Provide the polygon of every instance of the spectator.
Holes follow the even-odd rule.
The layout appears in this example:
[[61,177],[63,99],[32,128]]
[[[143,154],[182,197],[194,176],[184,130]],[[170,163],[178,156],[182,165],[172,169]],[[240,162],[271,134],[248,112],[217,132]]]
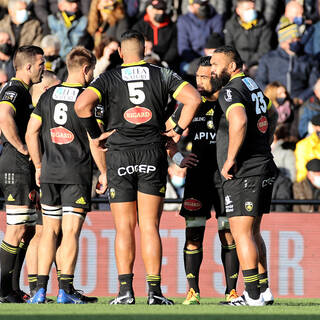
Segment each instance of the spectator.
[[170,18],[166,13],[167,4],[165,0],[151,0],[148,4],[146,9],[146,13],[143,18],[138,21],[132,28],[140,32],[145,36],[146,40],[152,42],[152,51],[160,57],[161,61],[166,61],[171,68],[177,63],[178,52],[177,51],[177,33],[176,24],[172,22]]
[[[10,79],[14,76],[15,72],[13,65],[12,59],[13,53],[13,48],[11,42],[10,35],[6,32],[0,32],[0,68],[6,75],[6,79]],[[1,82],[2,84],[3,82],[3,78]]]
[[231,45],[235,47],[239,53],[244,63],[244,69],[252,78],[255,75],[260,57],[271,50],[272,32],[270,28],[266,24],[262,16],[255,9],[255,0],[237,0],[235,13],[226,24],[224,32],[225,34],[225,41],[226,45]]
[[27,4],[30,2],[26,0],[9,0],[8,5],[8,13],[0,22],[0,31],[8,33],[10,37],[12,47],[14,52],[18,47],[25,45],[39,45],[41,40],[43,36],[42,29],[39,21],[31,17],[29,12],[27,9]]
[[54,16],[53,14],[48,16],[48,23],[51,33],[57,35],[61,42],[61,46],[59,54],[64,59],[70,50],[79,43],[80,39],[86,34],[87,20],[87,16],[81,16],[81,13],[79,9],[79,4],[78,0],[58,0],[58,7],[59,11]]
[[311,121],[313,117],[320,114],[320,80],[319,78],[313,89],[314,95],[307,101],[303,104],[301,110],[300,114],[301,114],[299,122],[299,134],[301,138],[304,138],[308,133],[310,129],[311,125]]
[[311,120],[313,132],[311,135],[303,139],[297,143],[295,153],[296,158],[297,178],[297,182],[301,182],[307,175],[307,171],[306,166],[307,162],[315,158],[320,158],[320,115],[316,115]]
[[88,27],[87,29],[89,33],[94,39],[95,48],[97,47],[101,41],[103,36],[114,39],[119,42],[122,34],[129,29],[129,23],[125,15],[125,11],[122,0],[93,0],[91,3],[90,10],[88,18]]
[[182,60],[181,69],[184,73],[188,70],[188,66],[191,61],[200,56],[204,55],[204,51],[203,51],[207,38],[214,32],[221,34],[222,32],[224,23],[222,15],[217,14],[215,10],[208,2],[208,0],[190,0],[189,5],[189,12],[186,14],[179,17],[177,22],[178,36],[178,52]]
[[299,47],[299,37],[298,26],[295,24],[290,24],[287,19],[282,19],[281,23],[278,30],[278,36],[279,44],[278,48],[266,54],[260,59],[256,78],[257,82],[262,86],[263,90],[269,82],[279,81],[286,86],[287,90],[292,98],[298,98],[300,105],[312,95],[312,87],[315,83],[319,75],[317,68],[309,57],[303,54],[297,54]]
[[[294,183],[293,188],[294,200],[320,200],[320,158],[315,158],[307,162],[306,169],[307,167],[307,173],[305,178],[300,182]],[[312,205],[302,204],[300,205],[293,205],[293,212],[319,212],[319,205]]]
[[44,57],[46,61],[45,64],[45,69],[54,72],[61,81],[64,81],[67,77],[67,70],[65,62],[62,59],[59,54],[60,50],[60,41],[58,37],[54,35],[47,35],[42,39],[41,44],[41,48],[43,49],[44,53]]

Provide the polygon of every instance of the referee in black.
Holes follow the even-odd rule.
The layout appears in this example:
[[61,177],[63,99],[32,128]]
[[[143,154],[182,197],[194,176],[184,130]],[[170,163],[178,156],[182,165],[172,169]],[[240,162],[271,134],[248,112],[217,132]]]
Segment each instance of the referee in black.
[[116,130],[107,140],[107,171],[109,196],[116,229],[116,237],[115,248],[120,287],[119,295],[109,303],[114,304],[134,304],[135,300],[132,285],[133,274],[132,273],[135,256],[135,232],[138,212],[141,237],[142,255],[147,275],[148,289],[148,305],[159,304],[170,305],[174,302],[162,296],[160,284],[162,249],[159,231],[159,226],[166,183],[167,167],[167,159],[164,140],[161,132],[165,131],[166,109],[169,94],[182,103],[184,107],[178,124],[167,134],[177,141],[183,131],[190,123],[201,101],[199,93],[189,84],[182,80],[180,76],[170,70],[149,64],[144,61],[144,36],[136,31],[127,31],[122,35],[119,53],[124,63],[121,67],[101,74],[79,97],[75,106],[75,110],[89,133],[96,143],[103,141],[105,133],[101,135],[96,124],[92,117],[92,112],[95,105],[100,102],[105,108],[105,116],[104,121],[107,131]]
[[215,89],[220,91],[218,100],[224,115],[220,119],[217,135],[217,151],[218,165],[224,181],[223,186],[226,213],[229,218],[230,228],[236,243],[237,252],[243,274],[246,289],[243,295],[228,304],[239,305],[260,306],[273,303],[273,297],[268,286],[267,267],[265,245],[260,233],[260,225],[263,214],[270,211],[271,196],[273,184],[276,177],[276,167],[274,163],[270,148],[277,120],[277,113],[270,100],[262,92],[253,79],[246,77],[242,70],[243,63],[238,52],[232,46],[224,46],[217,49],[211,57],[212,84]]

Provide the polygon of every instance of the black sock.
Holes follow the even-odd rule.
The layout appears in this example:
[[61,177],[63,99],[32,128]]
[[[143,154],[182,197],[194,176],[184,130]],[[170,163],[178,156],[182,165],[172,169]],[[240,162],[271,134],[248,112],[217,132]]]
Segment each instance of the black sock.
[[222,246],[221,253],[221,259],[223,264],[226,282],[226,289],[225,294],[229,294],[232,289],[236,289],[237,279],[238,281],[239,266],[239,262],[236,250],[236,245],[234,244],[232,245]]
[[259,280],[258,272],[258,268],[254,268],[254,269],[243,270],[243,275],[245,286],[246,291],[247,291],[250,298],[253,299],[258,299],[260,295]]
[[203,257],[203,251],[201,246],[199,249],[192,250],[184,249],[184,263],[186,275],[188,282],[189,285],[189,289],[193,288],[195,292],[198,293],[200,292],[199,285],[199,272]]
[[156,295],[162,296],[161,285],[160,287],[161,281],[161,276],[159,275],[147,275],[146,278],[148,285],[148,290],[149,294],[151,292]]
[[30,293],[34,293],[37,288],[37,274],[28,274],[28,281],[29,285]]
[[59,288],[64,290],[65,292],[69,294],[73,292],[74,288],[73,287],[73,283],[74,275],[62,274],[61,273],[59,284]]
[[22,240],[20,243],[18,252],[14,267],[13,276],[12,282],[13,290],[17,291],[20,290],[20,277],[21,271],[24,261],[28,244],[25,244]]
[[44,288],[46,292],[47,289],[47,286],[49,278],[49,276],[47,275],[38,275],[37,280],[37,292],[40,288]]
[[12,290],[12,280],[13,272],[18,251],[18,247],[17,246],[13,246],[9,244],[4,241],[2,241],[0,248],[0,268],[1,272],[0,285],[0,296],[7,296]]
[[264,272],[266,273],[259,274],[259,279],[260,291],[261,293],[266,291],[269,286],[268,279],[268,272]]
[[119,288],[119,295],[125,295],[129,290],[132,294],[133,292],[132,283],[134,274],[122,274],[118,276],[120,290]]

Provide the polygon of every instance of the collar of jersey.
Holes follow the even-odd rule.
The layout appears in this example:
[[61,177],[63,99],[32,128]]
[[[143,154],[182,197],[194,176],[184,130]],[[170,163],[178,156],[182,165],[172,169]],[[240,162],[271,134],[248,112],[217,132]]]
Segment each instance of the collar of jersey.
[[64,82],[60,85],[71,87],[82,87],[82,84],[78,83],[72,83]]
[[14,77],[10,80],[15,80],[21,82],[26,89],[29,90],[29,86],[23,81],[17,78]]
[[229,82],[236,78],[245,76],[246,75],[242,72],[240,72],[236,74],[230,78]]
[[120,65],[123,66],[129,66],[140,65],[145,64],[147,63],[143,60],[139,60],[141,61],[130,63]]

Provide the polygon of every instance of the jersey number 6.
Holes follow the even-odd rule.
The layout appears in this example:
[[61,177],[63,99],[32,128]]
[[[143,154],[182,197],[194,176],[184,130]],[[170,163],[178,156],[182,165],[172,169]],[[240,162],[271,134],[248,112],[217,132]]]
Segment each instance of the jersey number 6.
[[68,108],[66,104],[62,103],[58,103],[55,107],[54,112],[54,120],[57,124],[62,125],[64,125],[67,121],[67,114]]

